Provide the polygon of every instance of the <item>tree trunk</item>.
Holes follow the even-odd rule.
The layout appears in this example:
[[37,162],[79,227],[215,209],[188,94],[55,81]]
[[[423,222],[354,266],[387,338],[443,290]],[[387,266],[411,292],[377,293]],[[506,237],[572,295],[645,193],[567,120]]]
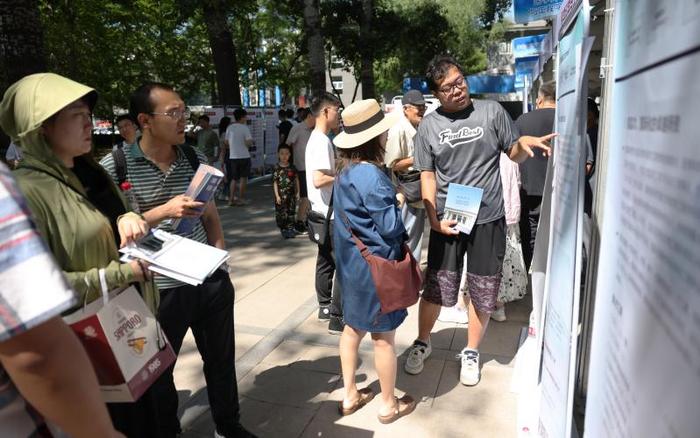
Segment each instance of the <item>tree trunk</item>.
[[216,73],[219,103],[225,106],[242,106],[236,52],[231,33],[227,20],[228,14],[225,0],[210,0],[203,5],[203,12]]
[[4,93],[5,89],[14,82],[29,74],[46,71],[47,67],[43,44],[43,27],[40,21],[38,4],[36,0],[0,0],[0,93]]
[[316,96],[326,91],[324,40],[321,34],[321,28],[319,6],[319,0],[304,0],[304,23],[305,31],[307,35],[310,70],[309,76],[311,86],[312,96]]
[[361,57],[361,71],[362,99],[366,99],[375,98],[375,92],[373,68],[374,54],[374,42],[372,26],[372,21],[374,13],[374,4],[373,0],[362,0],[362,19],[360,25]]

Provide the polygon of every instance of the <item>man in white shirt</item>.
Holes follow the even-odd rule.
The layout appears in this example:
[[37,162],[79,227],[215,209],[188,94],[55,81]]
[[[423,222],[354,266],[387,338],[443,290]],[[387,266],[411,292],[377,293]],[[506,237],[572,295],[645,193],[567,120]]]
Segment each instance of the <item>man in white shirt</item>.
[[[251,161],[249,149],[254,143],[251,132],[247,126],[247,113],[243,108],[239,108],[234,111],[235,123],[232,123],[227,129],[225,135],[224,147],[221,152],[220,157],[221,161],[226,163],[226,169],[227,177],[230,182],[230,201],[229,205],[246,205],[250,202],[244,198],[248,178],[250,174],[251,166]],[[236,193],[236,189],[237,183],[239,188],[238,196]]]
[[305,222],[309,206],[308,194],[306,184],[306,150],[307,144],[315,125],[315,119],[308,108],[301,108],[300,114],[303,116],[303,122],[295,125],[291,129],[287,138],[287,143],[292,147],[293,153],[293,163],[299,173],[300,187],[300,200],[297,218],[300,223]]
[[[327,134],[339,125],[339,115],[340,101],[333,94],[326,92],[312,100],[311,111],[315,119],[315,128],[311,133],[306,148],[305,164],[306,172],[306,182],[311,209],[317,216],[327,217],[329,209],[335,176],[335,151]],[[329,321],[329,332],[339,334],[343,331],[342,312],[340,301],[340,292],[337,286],[333,290],[333,278],[335,271],[335,262],[333,254],[332,240],[329,236],[325,243],[319,245],[317,258],[315,283],[319,307],[318,320],[323,321]],[[329,233],[332,237],[333,220],[329,224]]]
[[426,110],[425,100],[421,92],[417,90],[410,90],[402,98],[403,111],[404,117],[388,131],[385,156],[385,164],[392,172],[393,179],[397,186],[402,206],[402,219],[409,238],[407,243],[416,260],[420,261],[422,240],[426,216],[421,199],[412,199],[413,193],[408,193],[411,185],[418,189],[416,194],[420,197],[420,172],[413,167],[414,160],[413,155],[413,138]]

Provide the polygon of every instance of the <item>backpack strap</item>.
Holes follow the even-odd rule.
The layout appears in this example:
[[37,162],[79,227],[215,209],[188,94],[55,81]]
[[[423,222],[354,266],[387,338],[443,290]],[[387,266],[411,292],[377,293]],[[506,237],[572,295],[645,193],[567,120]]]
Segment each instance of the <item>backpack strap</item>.
[[127,166],[125,154],[123,148],[117,148],[112,150],[112,155],[115,167],[115,171],[117,178],[117,185],[118,187],[127,180]]
[[196,152],[193,147],[188,145],[184,144],[179,146],[187,159],[195,174],[200,164],[200,162]]

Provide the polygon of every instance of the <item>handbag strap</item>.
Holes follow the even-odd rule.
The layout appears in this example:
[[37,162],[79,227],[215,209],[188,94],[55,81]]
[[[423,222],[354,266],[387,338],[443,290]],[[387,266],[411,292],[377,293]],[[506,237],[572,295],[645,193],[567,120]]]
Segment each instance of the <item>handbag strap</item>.
[[106,279],[105,269],[101,268],[100,268],[98,272],[99,279],[101,288],[103,301],[103,305],[106,305],[109,301],[109,292],[108,285]]
[[367,246],[356,236],[351,227],[348,218],[342,210],[338,210],[337,212],[340,216],[350,234],[353,239],[355,244],[358,248],[362,256],[366,258],[371,255],[371,254]]
[[73,191],[92,205],[92,201],[83,193],[79,190],[67,182],[60,178],[54,174],[45,170],[34,166],[23,164],[22,168],[28,169],[39,172],[43,173],[55,179]]
[[332,185],[331,196],[330,201],[328,205],[326,216],[324,223],[324,227],[325,226],[327,230],[330,221],[330,218],[333,212],[333,202],[334,196],[335,184]]

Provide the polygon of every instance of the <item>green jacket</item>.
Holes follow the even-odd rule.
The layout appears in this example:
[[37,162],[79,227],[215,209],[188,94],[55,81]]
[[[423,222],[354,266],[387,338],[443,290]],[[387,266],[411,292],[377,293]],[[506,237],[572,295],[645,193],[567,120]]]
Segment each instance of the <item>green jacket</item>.
[[[21,145],[25,156],[23,161],[14,174],[33,214],[37,227],[74,290],[79,294],[81,302],[89,302],[101,296],[99,269],[104,268],[109,290],[126,286],[134,281],[134,274],[130,266],[119,262],[119,256],[110,222],[87,198],[85,189],[77,176],[56,157],[40,131],[41,124],[64,107],[77,99],[87,98],[93,106],[97,95],[92,89],[54,74],[35,74],[24,78],[8,89],[0,106],[0,127]],[[155,312],[158,304],[158,294],[154,284],[140,284],[143,297],[150,309]],[[118,188],[106,177],[112,192],[126,208],[126,203]],[[100,172],[105,172],[91,157],[83,157],[83,162]]]

